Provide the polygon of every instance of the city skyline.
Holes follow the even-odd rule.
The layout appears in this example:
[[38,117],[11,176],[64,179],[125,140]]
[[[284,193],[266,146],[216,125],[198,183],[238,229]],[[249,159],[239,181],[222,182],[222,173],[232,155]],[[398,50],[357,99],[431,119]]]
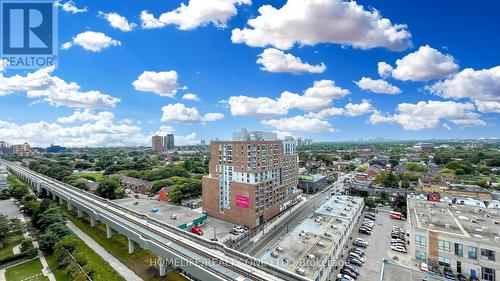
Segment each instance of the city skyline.
[[[498,138],[500,102],[500,39],[494,36],[494,26],[500,25],[494,12],[500,8],[498,3],[488,2],[479,7],[468,2],[440,3],[421,1],[397,7],[388,3],[324,1],[224,1],[224,5],[202,5],[192,0],[155,3],[126,3],[62,2],[59,14],[59,64],[57,68],[23,71],[0,68],[0,140],[15,144],[28,142],[33,146],[47,146],[54,143],[69,147],[100,146],[149,146],[153,135],[175,134],[176,145],[199,144],[201,140],[229,137],[233,131],[243,128],[312,139],[316,142],[383,138],[401,140]],[[304,12],[303,17],[291,18],[283,16],[292,10]],[[311,35],[308,29],[321,31]],[[339,26],[335,20],[346,23]]]

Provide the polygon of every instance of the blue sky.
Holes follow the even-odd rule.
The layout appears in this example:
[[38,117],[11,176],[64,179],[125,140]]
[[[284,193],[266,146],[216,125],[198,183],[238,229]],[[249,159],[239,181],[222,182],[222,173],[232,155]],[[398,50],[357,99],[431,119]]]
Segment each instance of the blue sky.
[[253,1],[249,0],[121,1],[64,1],[59,2],[59,64],[55,70],[23,71],[4,69],[0,74],[0,140],[15,142],[27,141],[37,145],[56,143],[69,146],[148,145],[151,134],[174,132],[179,143],[192,144],[217,137],[226,138],[242,127],[312,138],[318,141],[333,141],[376,138],[403,139],[499,137],[500,89],[500,38],[498,34],[500,3],[487,1],[479,5],[466,1],[406,1],[404,5],[393,5],[388,1],[359,1],[348,4],[338,0]]

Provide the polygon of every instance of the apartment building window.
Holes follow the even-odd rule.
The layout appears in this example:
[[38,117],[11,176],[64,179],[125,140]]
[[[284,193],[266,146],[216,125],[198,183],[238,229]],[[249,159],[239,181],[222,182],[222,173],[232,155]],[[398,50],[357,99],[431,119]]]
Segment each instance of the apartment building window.
[[427,262],[426,258],[426,254],[425,252],[417,251],[415,253],[415,258],[417,261],[426,262]]
[[451,250],[451,243],[448,241],[442,240],[438,240],[438,246],[439,250],[450,252]]
[[468,257],[469,259],[473,259],[476,260],[477,258],[477,247],[469,246],[468,249]]
[[492,281],[496,280],[495,277],[495,270],[490,268],[482,267],[482,279],[485,280]]
[[462,257],[463,257],[463,245],[459,243],[455,243],[455,255]]
[[439,257],[438,262],[439,260],[439,265],[446,266],[451,266],[451,260],[448,258],[443,257]]
[[481,259],[486,260],[495,261],[495,252],[491,250],[483,249],[481,249]]
[[424,236],[419,235],[415,235],[415,244],[418,245],[422,246],[426,246],[426,237]]

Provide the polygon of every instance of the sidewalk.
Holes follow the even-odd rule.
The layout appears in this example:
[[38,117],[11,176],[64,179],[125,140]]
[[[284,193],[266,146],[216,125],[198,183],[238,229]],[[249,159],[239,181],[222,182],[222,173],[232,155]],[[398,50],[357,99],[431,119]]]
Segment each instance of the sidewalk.
[[96,242],[92,238],[82,231],[79,228],[69,221],[65,224],[87,245],[100,256],[109,263],[111,267],[115,269],[125,280],[130,281],[143,281],[143,279],[138,276],[135,272],[131,270],[125,265],[113,256],[106,250]]

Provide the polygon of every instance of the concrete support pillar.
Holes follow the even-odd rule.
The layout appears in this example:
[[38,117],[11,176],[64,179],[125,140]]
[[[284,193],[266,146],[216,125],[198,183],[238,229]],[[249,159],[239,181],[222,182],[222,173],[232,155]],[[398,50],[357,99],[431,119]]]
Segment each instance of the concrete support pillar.
[[71,211],[72,210],[72,206],[68,200],[67,205],[68,211]]
[[166,276],[166,260],[164,258],[160,257],[158,258],[159,266],[159,274],[161,277]]
[[96,223],[96,221],[94,217],[92,216],[90,216],[90,225],[91,227],[95,227]]
[[62,205],[63,205],[64,201],[63,201],[62,197],[59,197],[59,204]]
[[52,192],[52,198],[54,202],[56,200],[56,196],[54,192]]
[[106,233],[107,239],[113,238],[112,237],[112,230],[110,226],[108,225],[106,225]]
[[83,214],[81,210],[79,209],[77,209],[77,217],[80,218],[84,215]]
[[134,252],[134,243],[129,237],[128,240],[128,250],[129,254],[133,254]]

